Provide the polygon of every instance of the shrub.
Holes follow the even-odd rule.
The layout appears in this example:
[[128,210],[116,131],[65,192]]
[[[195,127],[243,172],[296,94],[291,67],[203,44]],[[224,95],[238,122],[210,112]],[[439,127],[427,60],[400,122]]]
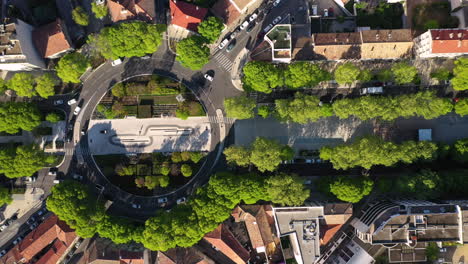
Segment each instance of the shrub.
[[135,174],[136,170],[135,171],[136,167],[133,165],[126,166],[122,165],[118,165],[115,170],[118,175],[121,176],[131,176]]
[[142,176],[151,175],[151,167],[145,164],[137,164],[136,167],[137,171],[137,175]]
[[187,120],[189,116],[189,110],[184,107],[179,106],[179,108],[177,109],[175,114],[177,118],[179,118],[183,120]]
[[183,161],[189,161],[191,157],[191,153],[187,151],[183,151],[185,152],[181,152],[180,156],[181,155],[182,162]]
[[181,152],[173,152],[171,156],[171,158],[172,162],[177,163],[183,162],[182,161],[182,157]]
[[145,187],[151,190],[155,188],[159,185],[159,178],[155,176],[146,176],[145,179]]
[[203,157],[203,153],[199,152],[191,152],[190,155],[191,160],[195,163],[198,163]]
[[439,80],[437,81],[442,81],[449,80],[451,77],[451,73],[448,69],[442,68],[436,70],[432,72],[431,71],[430,77]]
[[152,106],[150,105],[138,105],[138,118],[151,118],[152,116]]
[[188,177],[192,176],[192,170],[191,166],[187,164],[183,164],[181,167],[181,172],[184,177]]
[[158,179],[160,187],[164,188],[168,186],[170,182],[170,180],[168,176],[167,175],[165,176],[158,176]]
[[468,115],[468,98],[462,98],[464,99],[460,99],[455,105],[455,111],[458,115],[463,116]]
[[79,6],[72,10],[72,17],[76,24],[83,26],[87,26],[89,23],[89,17],[85,10],[80,6]]
[[271,112],[271,110],[269,106],[263,105],[265,106],[261,106],[257,108],[257,112],[258,116],[261,116],[263,118],[268,118],[270,116]]
[[167,164],[163,163],[162,167],[160,169],[160,174],[167,176],[171,171],[170,164]]
[[108,9],[106,4],[100,4],[100,5],[93,1],[91,4],[91,9],[94,14],[95,14],[96,18],[101,19],[107,16],[108,12]]
[[61,119],[62,121],[62,116],[57,113],[54,112],[52,113],[47,114],[46,119],[46,121],[48,121],[52,123],[56,123],[60,121]]
[[135,182],[135,183],[137,187],[141,188],[145,186],[145,178],[143,177],[136,177]]

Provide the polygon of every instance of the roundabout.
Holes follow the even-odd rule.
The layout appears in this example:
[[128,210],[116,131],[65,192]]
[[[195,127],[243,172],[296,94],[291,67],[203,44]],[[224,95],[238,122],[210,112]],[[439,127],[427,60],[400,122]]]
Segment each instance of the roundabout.
[[[163,44],[150,60],[146,60],[139,58],[126,59],[122,64],[114,67],[108,62],[98,67],[84,80],[81,93],[77,99],[82,108],[74,121],[73,141],[67,144],[73,144],[75,151],[74,159],[69,159],[64,167],[68,169],[69,175],[75,173],[84,175],[85,181],[98,195],[102,199],[112,201],[110,210],[113,214],[142,220],[153,215],[158,208],[171,208],[176,204],[178,199],[192,195],[197,188],[207,182],[221,155],[228,126],[224,124],[224,119],[221,110],[225,94],[239,93],[231,84],[213,87],[204,82],[203,76],[199,73],[188,70],[173,61],[173,56],[167,54]],[[204,163],[185,185],[166,194],[150,196],[144,196],[132,194],[123,190],[112,183],[106,178],[93,158],[89,142],[94,139],[87,133],[81,136],[81,131],[87,130],[94,111],[101,100],[115,84],[128,80],[135,76],[155,74],[177,80],[191,91],[203,105],[210,124],[209,147]],[[217,71],[217,77],[230,74]],[[213,81],[212,86],[217,83]],[[134,205],[138,205],[136,209]]]

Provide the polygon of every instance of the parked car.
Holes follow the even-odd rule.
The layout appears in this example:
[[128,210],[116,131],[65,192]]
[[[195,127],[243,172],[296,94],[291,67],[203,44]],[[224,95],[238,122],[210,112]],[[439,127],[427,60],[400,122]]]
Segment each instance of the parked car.
[[324,9],[323,17],[324,15],[324,17],[328,17],[328,9]]
[[21,242],[22,239],[24,239],[20,236],[16,238],[13,242],[14,245],[19,244],[17,243]]
[[83,180],[83,176],[81,175],[75,174],[74,173],[72,177],[74,180],[81,181]]
[[334,15],[334,10],[331,6],[328,10],[328,15],[331,17],[335,16]]
[[283,17],[279,16],[275,18],[272,23],[274,25],[278,23],[279,23],[282,18]]
[[233,40],[237,35],[238,33],[239,32],[236,31],[232,32],[229,36],[229,40]]
[[85,135],[86,131],[86,129],[84,126],[81,131],[81,135]]
[[186,197],[182,197],[178,199],[177,199],[176,203],[179,204],[185,203],[186,201]]
[[361,95],[370,94],[382,94],[383,92],[383,87],[379,86],[381,87],[372,87],[362,88],[360,89],[360,93]]
[[312,5],[312,14],[313,16],[317,16],[318,12],[318,6],[316,5]]
[[107,134],[108,130],[107,132],[107,129],[100,130],[100,133],[103,134]]
[[0,257],[2,257],[6,254],[6,250],[2,250],[0,253]]
[[81,109],[81,107],[77,106],[74,111],[74,115],[78,115]]
[[255,28],[256,24],[254,23],[252,23],[247,27],[246,32],[249,33],[250,32]]
[[255,20],[258,16],[256,13],[253,13],[249,18],[249,22],[251,22]]
[[271,29],[273,26],[274,25],[270,24],[262,30],[264,31],[262,32],[266,33],[271,30]]
[[69,100],[67,103],[68,105],[72,105],[78,102],[77,101],[77,100],[73,98],[74,99]]
[[33,224],[29,226],[30,230],[34,230],[38,225],[38,223],[33,223]]
[[62,105],[64,103],[63,100],[55,100],[53,104],[56,105]]
[[46,213],[47,213],[47,209],[45,208],[40,209],[37,213],[37,216],[41,216]]
[[159,198],[158,201],[159,204],[167,203],[168,201],[167,197],[161,197],[163,198]]
[[101,191],[105,188],[101,185],[97,184],[95,185],[98,190]]
[[56,176],[57,174],[58,169],[56,168],[50,168],[48,174],[50,176]]
[[111,64],[113,67],[118,65],[122,64],[122,60],[120,59],[121,58],[117,59],[111,62]]
[[249,25],[249,21],[245,21],[241,24],[240,29],[243,30]]
[[229,52],[235,47],[236,43],[236,42],[234,39],[233,42],[232,40],[228,46],[227,45],[226,51]]
[[36,220],[35,217],[30,217],[26,222],[27,225],[33,225],[31,224],[35,223]]
[[218,48],[221,49],[222,49],[228,44],[229,40],[230,39],[225,38],[227,39],[225,39],[219,44]]
[[139,204],[132,203],[132,208],[139,209],[141,208],[141,205]]
[[146,55],[140,58],[146,60],[151,58],[151,55]]
[[274,7],[278,6],[281,2],[281,0],[276,0],[273,4]]
[[212,76],[207,73],[205,75],[204,73],[204,78],[211,82],[213,81],[213,76]]
[[57,179],[53,180],[53,183],[56,184],[62,183],[61,182],[61,180]]

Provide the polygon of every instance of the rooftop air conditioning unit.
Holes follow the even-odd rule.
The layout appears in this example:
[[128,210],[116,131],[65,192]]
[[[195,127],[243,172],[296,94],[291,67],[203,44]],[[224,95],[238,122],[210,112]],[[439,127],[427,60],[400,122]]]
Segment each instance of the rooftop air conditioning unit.
[[95,0],[95,3],[98,5],[103,5],[105,2],[105,0]]

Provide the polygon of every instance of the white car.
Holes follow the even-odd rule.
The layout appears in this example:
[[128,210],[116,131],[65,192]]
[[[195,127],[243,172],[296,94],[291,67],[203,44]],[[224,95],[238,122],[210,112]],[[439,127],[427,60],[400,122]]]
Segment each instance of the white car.
[[249,21],[245,21],[241,24],[240,29],[243,30],[249,25]]
[[317,16],[318,12],[318,6],[316,5],[312,5],[312,14],[313,16]]
[[221,49],[222,49],[226,46],[229,41],[229,39],[225,39],[219,44],[218,48]]
[[205,75],[204,73],[204,78],[211,82],[213,81],[213,77],[207,73]]
[[77,101],[76,99],[72,99],[67,102],[68,105],[72,105],[78,102]]
[[258,16],[256,13],[254,13],[249,17],[249,21],[251,22],[255,20]]
[[55,100],[53,104],[56,105],[62,105],[63,104],[63,100]]
[[363,88],[360,90],[360,94],[362,95],[369,94],[382,94],[383,92],[383,87],[366,87],[368,88]]
[[159,198],[158,201],[158,203],[162,204],[163,203],[167,203],[168,200],[167,197],[162,197],[164,198]]
[[141,208],[141,205],[140,204],[136,204],[132,203],[132,208],[139,209]]
[[328,9],[324,9],[324,17],[328,17]]
[[182,197],[178,199],[177,199],[176,203],[177,201],[177,204],[181,204],[186,202],[186,197]]
[[122,61],[119,57],[119,59],[117,59],[113,61],[112,61],[111,65],[114,66],[116,66],[122,64]]
[[74,115],[78,115],[81,109],[81,107],[77,106],[74,111]]
[[269,24],[265,29],[264,27],[264,31],[263,29],[264,33],[266,33],[270,30],[272,30],[270,29],[274,26],[271,24]]
[[13,242],[14,245],[18,244],[22,239],[22,237],[17,237],[19,238],[16,238]]
[[4,256],[6,254],[6,250],[4,250],[0,252],[0,257]]
[[274,25],[278,23],[279,23],[282,18],[283,17],[279,16],[275,18],[272,23]]
[[30,230],[34,230],[38,225],[38,223],[32,223],[34,224],[30,225]]
[[273,4],[274,7],[278,6],[281,2],[281,0],[276,0]]

